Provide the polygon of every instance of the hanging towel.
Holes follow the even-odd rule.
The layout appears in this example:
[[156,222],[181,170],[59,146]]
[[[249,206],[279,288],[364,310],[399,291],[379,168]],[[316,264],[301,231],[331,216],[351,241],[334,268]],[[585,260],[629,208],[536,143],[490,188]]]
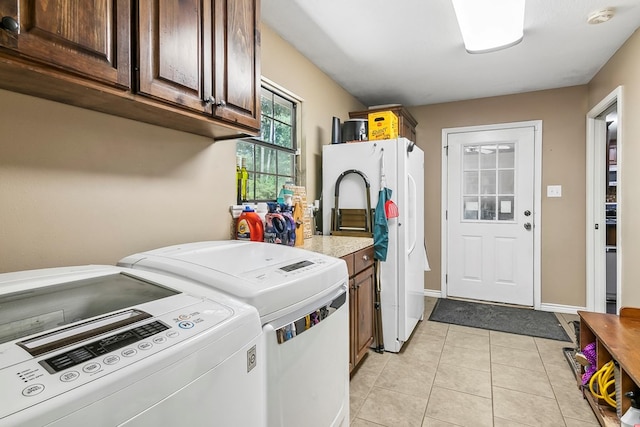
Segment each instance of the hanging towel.
[[375,210],[374,217],[373,235],[374,241],[374,258],[381,261],[386,261],[389,239],[388,221],[385,212],[385,204],[387,200],[390,200],[392,192],[393,191],[383,186],[379,193],[378,202]]

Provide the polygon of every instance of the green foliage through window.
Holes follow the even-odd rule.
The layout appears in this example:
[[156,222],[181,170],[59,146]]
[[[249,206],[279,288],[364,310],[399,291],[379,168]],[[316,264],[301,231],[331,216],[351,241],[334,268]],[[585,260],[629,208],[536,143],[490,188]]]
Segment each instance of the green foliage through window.
[[238,141],[236,149],[237,157],[243,158],[249,174],[248,192],[247,197],[248,201],[262,201],[275,200],[280,189],[287,182],[295,183],[296,127],[296,103],[263,86],[261,93],[261,132],[260,137]]

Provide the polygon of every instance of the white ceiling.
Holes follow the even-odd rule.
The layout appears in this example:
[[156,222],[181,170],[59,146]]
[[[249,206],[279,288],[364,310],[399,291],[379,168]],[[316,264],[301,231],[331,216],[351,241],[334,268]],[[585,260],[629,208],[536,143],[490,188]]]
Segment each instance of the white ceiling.
[[[640,25],[640,0],[526,0],[524,39],[520,44],[505,50],[484,54],[469,54],[465,51],[451,0],[262,0],[262,20],[366,106],[397,103],[407,106],[422,105],[586,84]],[[588,14],[605,7],[615,7],[616,15],[608,22],[597,25],[586,24]]]

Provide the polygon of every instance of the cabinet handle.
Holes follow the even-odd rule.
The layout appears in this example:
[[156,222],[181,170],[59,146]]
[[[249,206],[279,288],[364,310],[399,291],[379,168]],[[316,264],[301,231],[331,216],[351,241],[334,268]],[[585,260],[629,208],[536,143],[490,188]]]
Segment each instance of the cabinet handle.
[[224,107],[226,106],[226,102],[224,100],[220,100],[219,102],[215,104],[217,108],[218,107]]
[[17,32],[19,28],[19,24],[18,23],[13,17],[7,16],[3,16],[0,21],[0,28],[7,30],[11,32]]
[[367,256],[366,254],[362,256],[363,261],[369,261],[369,259],[370,259],[368,255]]
[[203,100],[204,104],[214,104],[216,99],[210,96]]

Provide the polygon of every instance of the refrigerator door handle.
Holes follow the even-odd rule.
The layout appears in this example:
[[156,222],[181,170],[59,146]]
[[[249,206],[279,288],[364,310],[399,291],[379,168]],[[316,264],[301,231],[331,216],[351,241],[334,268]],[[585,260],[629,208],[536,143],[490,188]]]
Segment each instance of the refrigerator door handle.
[[[411,254],[415,248],[417,243],[416,226],[417,198],[417,189],[415,181],[412,175],[408,173],[408,182],[412,188],[413,219],[412,217],[413,224],[413,228],[408,226],[406,229],[408,233],[413,235],[413,241],[408,250],[407,254]],[[407,220],[410,221],[408,225],[411,225],[411,212],[407,216]]]

